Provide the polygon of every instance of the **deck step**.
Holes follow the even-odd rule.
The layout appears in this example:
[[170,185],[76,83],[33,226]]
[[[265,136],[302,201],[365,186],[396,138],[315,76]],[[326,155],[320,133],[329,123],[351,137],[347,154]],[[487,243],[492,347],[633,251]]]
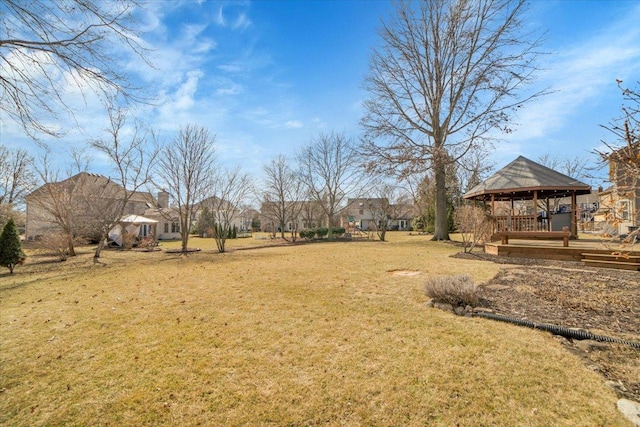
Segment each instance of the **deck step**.
[[640,262],[640,256],[628,255],[619,255],[596,253],[581,253],[584,259],[600,260],[617,261],[619,260],[629,262]]
[[628,261],[614,261],[598,259],[583,259],[582,262],[587,266],[605,268],[620,269],[636,271],[640,271],[640,262]]

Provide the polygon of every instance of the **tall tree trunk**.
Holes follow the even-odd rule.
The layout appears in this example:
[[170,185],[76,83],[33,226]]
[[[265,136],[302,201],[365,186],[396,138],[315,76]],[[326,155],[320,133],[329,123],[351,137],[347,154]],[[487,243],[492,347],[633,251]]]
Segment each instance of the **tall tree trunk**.
[[76,254],[74,246],[73,237],[72,233],[67,233],[67,237],[68,255],[68,256],[72,257],[77,255]]
[[101,251],[108,237],[108,233],[107,235],[101,235],[97,245],[96,250],[94,254],[94,262],[97,262],[101,255]]
[[436,193],[435,214],[435,230],[432,240],[449,240],[448,229],[447,206],[446,181],[446,166],[442,161],[438,161],[436,155],[436,164],[434,165]]
[[328,231],[327,238],[330,242],[331,241],[334,239],[333,232],[333,214],[329,214],[331,215],[328,215],[328,222],[327,220],[328,226]]
[[188,251],[188,236],[186,235],[182,235],[181,238],[182,245],[181,243],[181,249],[182,253],[187,253]]

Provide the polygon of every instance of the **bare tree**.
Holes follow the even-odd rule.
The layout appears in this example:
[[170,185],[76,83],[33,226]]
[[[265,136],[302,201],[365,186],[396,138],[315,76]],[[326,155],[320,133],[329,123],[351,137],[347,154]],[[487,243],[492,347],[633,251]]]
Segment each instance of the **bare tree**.
[[[588,160],[577,156],[573,158],[560,158],[552,157],[548,152],[538,157],[538,163],[549,168],[564,174],[570,177],[578,179],[587,177],[586,171],[588,170]],[[549,209],[553,212],[557,212],[563,199],[559,198],[553,198],[549,204]],[[544,211],[547,211],[547,202],[543,200],[538,200],[538,207]]]
[[[76,172],[76,174],[65,180],[60,180],[60,170],[50,168],[50,151],[46,150],[39,159],[35,169],[38,176],[43,185],[26,196],[27,204],[27,232],[30,236],[47,235],[56,235],[59,247],[66,247],[66,255],[75,256],[75,245],[78,241],[77,236],[90,227],[86,224],[86,217],[82,218],[80,214],[84,207],[80,201],[86,201],[81,190],[86,186],[90,186],[90,175],[83,170],[75,170],[70,167],[66,172],[66,177]],[[83,162],[76,161],[73,165],[78,166]],[[75,153],[72,157],[78,159],[80,155]],[[29,229],[30,227],[38,231]]]
[[366,201],[367,208],[371,213],[376,233],[381,241],[385,241],[387,231],[390,229],[392,221],[398,219],[400,213],[406,210],[405,205],[401,202],[407,199],[397,185],[387,182],[380,182],[372,184],[374,198],[367,198]]
[[618,85],[623,95],[622,116],[613,120],[608,125],[601,125],[604,129],[608,130],[616,142],[601,141],[608,149],[594,151],[609,168],[609,180],[613,183],[615,190],[607,221],[617,228],[620,219],[616,211],[616,204],[621,198],[630,201],[630,220],[633,225],[626,237],[618,249],[628,251],[632,249],[640,239],[640,81],[636,82],[639,86],[633,90],[622,86],[622,81],[618,80]]
[[114,174],[111,180],[115,185],[103,187],[98,193],[100,197],[95,193],[95,189],[88,187],[84,190],[90,190],[92,194],[86,194],[86,199],[91,201],[87,206],[87,210],[95,219],[99,235],[98,243],[94,256],[94,262],[100,258],[102,248],[108,237],[108,233],[122,219],[129,204],[140,194],[143,187],[152,182],[152,172],[155,166],[159,151],[155,136],[151,131],[145,130],[137,122],[128,127],[127,118],[128,110],[116,106],[112,103],[106,107],[109,115],[109,126],[105,131],[108,137],[90,141],[90,146],[107,157]]
[[74,119],[74,112],[65,95],[65,86],[73,86],[85,96],[90,92],[109,96],[118,95],[128,100],[141,101],[137,89],[131,86],[121,66],[113,57],[115,50],[121,49],[148,63],[145,58],[146,50],[134,29],[134,13],[139,6],[135,0],[90,1],[82,0],[29,0],[3,0],[0,18],[0,58],[1,110],[20,124],[26,133],[35,139],[40,132],[59,138],[62,133],[51,124],[51,118],[59,120],[59,113],[63,112]]
[[471,252],[479,242],[488,238],[491,232],[491,223],[487,214],[482,208],[469,205],[464,205],[457,208],[454,215],[454,219],[457,231],[461,234],[464,246],[464,252]]
[[417,4],[401,1],[396,4],[396,16],[381,28],[382,45],[374,49],[365,86],[370,95],[365,104],[366,113],[360,122],[366,131],[361,145],[363,153],[369,157],[368,168],[396,175],[401,178],[432,168],[435,185],[435,223],[434,240],[448,240],[446,182],[446,165],[457,161],[478,147],[490,144],[495,130],[510,131],[510,117],[513,111],[527,101],[539,96],[544,92],[518,97],[518,91],[531,81],[536,70],[535,62],[539,40],[521,32],[526,0],[427,0]]
[[361,167],[360,156],[352,140],[346,137],[345,133],[334,133],[326,134],[322,133],[298,152],[297,159],[300,166],[300,177],[308,193],[314,201],[318,202],[327,218],[328,224],[328,239],[332,240],[335,217],[346,206],[346,200],[350,197],[359,197],[366,186],[369,179]]
[[241,207],[247,199],[248,195],[253,192],[253,182],[249,175],[244,173],[238,168],[231,170],[220,168],[214,175],[210,192],[213,196],[208,197],[199,204],[200,208],[206,208],[208,212],[212,215],[215,222],[213,235],[219,252],[221,253],[225,252],[226,241],[230,236],[234,226],[234,220],[240,216],[241,212]]
[[292,240],[295,241],[296,237],[298,220],[303,206],[302,202],[305,195],[304,187],[297,173],[289,164],[288,159],[281,155],[272,160],[269,164],[265,165],[263,169],[265,176],[265,187],[262,193],[262,198],[261,213],[269,220],[278,225],[281,234],[281,238],[285,239],[285,230],[288,223],[293,225],[291,232]]
[[23,149],[10,149],[5,146],[0,144],[0,226],[5,224],[9,218],[13,218],[16,224],[20,225],[24,224],[24,198],[28,192],[32,190],[36,184],[36,179],[33,167],[33,158]]
[[0,205],[22,203],[26,194],[32,189],[35,183],[35,175],[33,169],[33,158],[23,149],[11,150],[0,144]]
[[158,174],[162,183],[174,199],[179,221],[182,244],[181,248],[183,253],[188,253],[188,241],[191,225],[195,218],[199,207],[198,203],[211,194],[213,182],[215,155],[214,149],[215,137],[205,128],[192,123],[181,128],[174,140],[161,151],[159,158],[159,166]]
[[303,228],[313,228],[317,226],[321,223],[323,216],[323,211],[322,207],[320,203],[314,200],[306,200],[301,203],[300,211],[300,215],[303,223]]
[[577,156],[573,158],[564,158],[564,159],[552,157],[549,153],[546,153],[538,157],[538,163],[549,168],[574,178],[584,178],[588,163],[588,160]]

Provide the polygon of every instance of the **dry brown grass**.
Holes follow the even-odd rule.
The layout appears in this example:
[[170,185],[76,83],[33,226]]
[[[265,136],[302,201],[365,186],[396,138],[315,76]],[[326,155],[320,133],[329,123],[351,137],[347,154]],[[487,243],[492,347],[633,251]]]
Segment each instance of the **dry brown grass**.
[[[448,244],[429,242],[426,237],[391,233],[388,242],[338,242],[215,253],[211,248],[187,257],[158,252],[148,253],[110,251],[104,254],[103,265],[92,265],[90,247],[65,263],[33,263],[43,258],[34,257],[13,276],[0,276],[0,324],[2,339],[0,355],[0,425],[381,425],[506,425],[626,425],[615,409],[615,395],[602,384],[602,380],[545,333],[479,319],[464,318],[424,307],[423,283],[426,277],[468,273],[477,284],[491,278],[499,267],[494,264],[448,257],[458,250]],[[395,270],[416,270],[423,274],[397,277],[388,273]]]

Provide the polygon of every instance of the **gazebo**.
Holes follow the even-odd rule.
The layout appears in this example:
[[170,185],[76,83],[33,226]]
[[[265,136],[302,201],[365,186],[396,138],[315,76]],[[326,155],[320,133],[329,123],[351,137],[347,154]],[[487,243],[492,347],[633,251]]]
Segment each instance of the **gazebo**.
[[144,237],[151,236],[157,236],[156,231],[156,226],[158,221],[138,215],[126,215],[120,219],[119,223],[110,230],[108,235],[110,240],[114,241],[118,246],[122,246],[122,236],[125,232],[130,233],[136,236],[140,235]]
[[[493,226],[493,233],[501,231],[513,231],[550,232],[555,229],[552,224],[553,218],[550,207],[550,199],[570,198],[569,228],[572,237],[577,237],[577,220],[578,216],[577,201],[577,196],[590,193],[592,189],[589,185],[523,157],[520,156],[490,177],[467,192],[463,197],[476,203],[481,202],[485,204],[490,203]],[[526,209],[524,213],[515,214],[514,204],[521,201],[533,201],[533,207]],[[510,208],[507,214],[497,215],[496,202],[510,202]]]

